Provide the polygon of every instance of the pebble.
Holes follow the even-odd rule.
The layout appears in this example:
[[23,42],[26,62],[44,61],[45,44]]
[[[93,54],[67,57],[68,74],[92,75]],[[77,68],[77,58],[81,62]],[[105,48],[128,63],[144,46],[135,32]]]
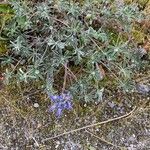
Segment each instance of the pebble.
[[40,107],[39,106],[39,104],[38,103],[34,103],[33,107],[34,106],[36,108]]

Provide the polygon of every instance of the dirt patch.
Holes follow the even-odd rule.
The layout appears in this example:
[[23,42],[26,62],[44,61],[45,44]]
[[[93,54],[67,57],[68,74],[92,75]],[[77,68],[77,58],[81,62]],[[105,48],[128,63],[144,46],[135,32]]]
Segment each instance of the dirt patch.
[[[46,149],[71,150],[100,150],[98,149],[115,150],[123,149],[132,150],[148,150],[150,146],[149,142],[150,138],[150,124],[149,122],[150,118],[149,109],[150,111],[149,96],[131,95],[126,95],[122,94],[120,98],[114,95],[107,97],[106,95],[105,100],[97,105],[93,104],[85,105],[82,106],[78,103],[74,104],[74,110],[70,112],[65,112],[63,118],[58,119],[52,114],[45,111],[47,110],[45,106],[39,103],[39,107],[35,107],[31,103],[30,108],[23,109],[28,111],[24,114],[21,107],[26,105],[21,105],[19,109],[15,103],[9,99],[6,99],[6,95],[1,95],[1,102],[4,102],[1,105],[1,125],[0,123],[1,146],[0,144],[1,149],[20,149],[24,150],[37,149],[48,150]],[[97,125],[93,125],[92,127],[88,127],[89,125],[96,124],[104,121],[104,123]],[[118,120],[106,121],[113,118],[117,118],[120,117]],[[128,116],[122,117],[129,112],[131,112]],[[136,108],[133,112],[132,111],[136,106]],[[48,99],[44,100],[48,102]],[[46,107],[48,105],[45,103]]]

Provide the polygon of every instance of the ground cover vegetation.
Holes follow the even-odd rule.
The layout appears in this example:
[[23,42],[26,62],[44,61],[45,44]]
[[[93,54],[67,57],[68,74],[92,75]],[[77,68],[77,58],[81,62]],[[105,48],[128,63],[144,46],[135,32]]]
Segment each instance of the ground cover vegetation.
[[[96,149],[148,149],[148,137],[149,132],[148,127],[149,108],[150,78],[149,64],[150,60],[150,2],[146,0],[139,1],[123,0],[81,0],[77,1],[55,0],[10,0],[4,1],[0,4],[0,85],[1,125],[2,130],[1,134],[6,137],[10,134],[8,139],[3,138],[1,145],[2,148],[23,149],[31,148],[40,149],[87,149],[91,150]],[[143,138],[137,138],[141,132]],[[125,129],[128,133],[123,133]],[[98,144],[99,139],[102,143]]]

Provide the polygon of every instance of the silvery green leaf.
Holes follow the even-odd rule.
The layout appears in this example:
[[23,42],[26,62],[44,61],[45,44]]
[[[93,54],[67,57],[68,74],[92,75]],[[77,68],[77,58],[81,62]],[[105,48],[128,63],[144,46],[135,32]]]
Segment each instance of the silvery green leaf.
[[55,43],[56,42],[52,39],[49,39],[47,44],[50,46],[54,45]]
[[98,101],[102,101],[103,97],[104,88],[103,88],[99,90],[98,88],[97,93],[97,95]]
[[64,49],[65,45],[66,44],[62,42],[58,42],[57,45],[60,49]]

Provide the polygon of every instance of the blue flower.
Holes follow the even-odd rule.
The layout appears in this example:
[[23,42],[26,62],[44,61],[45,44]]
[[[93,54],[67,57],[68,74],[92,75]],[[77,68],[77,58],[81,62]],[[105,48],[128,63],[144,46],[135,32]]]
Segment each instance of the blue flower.
[[49,108],[50,113],[51,112],[55,112],[55,113],[57,117],[61,117],[63,113],[64,110],[71,110],[73,108],[72,105],[72,95],[71,97],[70,93],[62,93],[59,95],[51,95],[49,96],[51,100],[52,104]]
[[51,95],[50,97],[51,101],[55,103],[55,101],[56,103],[59,98],[59,96],[57,95]]

